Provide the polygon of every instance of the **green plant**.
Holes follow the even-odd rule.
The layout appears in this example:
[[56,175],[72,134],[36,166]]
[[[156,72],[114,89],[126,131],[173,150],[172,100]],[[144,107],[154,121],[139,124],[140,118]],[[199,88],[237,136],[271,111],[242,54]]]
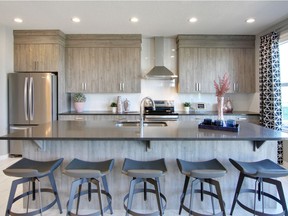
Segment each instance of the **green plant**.
[[191,105],[191,103],[189,102],[185,102],[183,103],[184,107],[190,107]]
[[82,93],[75,93],[73,96],[73,102],[86,102],[86,96]]
[[110,106],[113,107],[117,107],[117,104],[114,102],[112,102]]

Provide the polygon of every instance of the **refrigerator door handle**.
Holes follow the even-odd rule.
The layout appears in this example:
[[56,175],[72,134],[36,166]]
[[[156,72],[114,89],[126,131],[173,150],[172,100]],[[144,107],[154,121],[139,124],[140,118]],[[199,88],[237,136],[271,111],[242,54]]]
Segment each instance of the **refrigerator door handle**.
[[28,98],[27,92],[28,94],[27,90],[28,92],[28,77],[25,77],[24,89],[23,93],[24,91],[24,99],[23,97],[24,101],[24,106],[25,120],[28,121],[28,109],[27,104],[28,106],[27,102]]
[[29,107],[30,121],[33,121],[34,119],[34,82],[33,77],[30,77],[29,93]]

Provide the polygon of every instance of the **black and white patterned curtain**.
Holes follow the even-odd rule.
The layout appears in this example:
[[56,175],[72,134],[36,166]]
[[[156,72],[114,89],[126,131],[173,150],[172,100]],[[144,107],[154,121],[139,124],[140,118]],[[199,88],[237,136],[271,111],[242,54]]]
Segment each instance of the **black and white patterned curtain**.
[[[282,117],[281,94],[280,66],[279,49],[279,33],[273,32],[260,37],[261,41],[260,46],[259,72],[260,92],[260,124],[265,127],[277,130],[282,130]],[[279,141],[278,144],[278,163],[283,164],[283,142]]]

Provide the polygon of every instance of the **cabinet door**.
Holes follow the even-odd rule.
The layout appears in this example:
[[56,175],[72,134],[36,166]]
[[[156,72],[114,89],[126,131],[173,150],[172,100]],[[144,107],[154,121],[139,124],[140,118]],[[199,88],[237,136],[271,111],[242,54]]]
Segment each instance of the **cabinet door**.
[[222,69],[223,65],[218,63],[222,60],[218,58],[222,58],[221,51],[211,48],[180,48],[179,51],[179,93],[191,93],[196,92],[211,93],[216,91],[213,86],[213,82],[217,77],[219,75],[219,71]]
[[140,48],[66,48],[66,91],[68,92],[113,93],[123,92],[132,93],[136,93],[140,92]]
[[47,72],[48,71],[58,71],[59,69],[59,45],[51,44],[16,44],[14,48],[14,65],[15,71],[39,71],[37,72],[43,71]]

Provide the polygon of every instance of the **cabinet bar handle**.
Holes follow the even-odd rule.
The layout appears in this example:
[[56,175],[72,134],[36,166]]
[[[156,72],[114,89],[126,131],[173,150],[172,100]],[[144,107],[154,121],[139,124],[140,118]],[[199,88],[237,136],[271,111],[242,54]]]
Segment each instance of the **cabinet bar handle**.
[[201,91],[201,85],[202,84],[198,83],[198,91]]
[[123,81],[122,83],[122,91],[124,91],[125,87],[125,83]]

